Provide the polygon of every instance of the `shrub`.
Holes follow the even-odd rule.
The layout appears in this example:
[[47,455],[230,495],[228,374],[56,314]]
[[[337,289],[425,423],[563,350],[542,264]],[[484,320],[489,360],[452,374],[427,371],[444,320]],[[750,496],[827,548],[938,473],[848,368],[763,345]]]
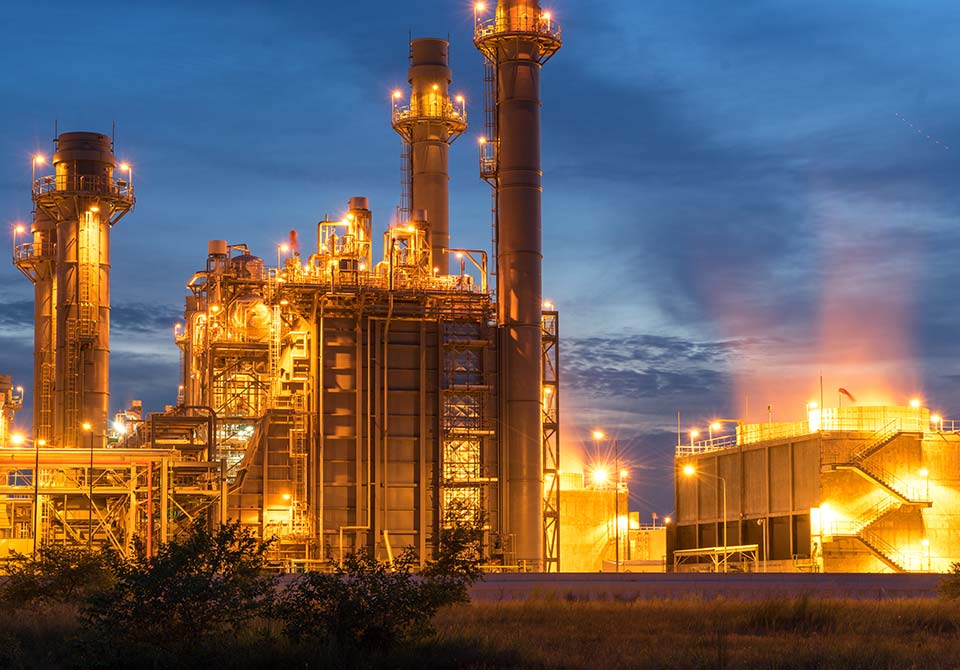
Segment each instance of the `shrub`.
[[953,562],[951,565],[951,572],[941,579],[938,585],[938,591],[941,596],[948,599],[960,599],[960,562]]
[[369,652],[385,651],[399,644],[421,639],[433,632],[431,619],[439,608],[459,599],[457,592],[444,592],[433,579],[416,577],[411,571],[416,558],[408,551],[396,559],[392,565],[378,561],[365,550],[347,557],[332,573],[307,573],[286,588],[279,597],[274,611],[286,634],[296,641],[311,639],[349,652],[362,649]]
[[192,653],[219,639],[227,639],[236,635],[269,604],[274,581],[263,574],[264,554],[270,543],[261,542],[237,523],[226,525],[211,533],[199,520],[184,538],[162,545],[155,557],[147,557],[139,542],[132,558],[119,566],[114,588],[91,596],[85,614],[89,640],[100,644],[94,657],[110,665],[120,657],[130,664],[138,657],[152,658],[156,666],[162,657],[175,665],[187,650]]
[[72,602],[91,593],[107,589],[114,583],[119,560],[117,553],[107,550],[94,552],[87,549],[53,544],[42,544],[33,556],[14,552],[5,569],[6,575],[0,587],[0,600],[9,605],[24,606],[56,602]]

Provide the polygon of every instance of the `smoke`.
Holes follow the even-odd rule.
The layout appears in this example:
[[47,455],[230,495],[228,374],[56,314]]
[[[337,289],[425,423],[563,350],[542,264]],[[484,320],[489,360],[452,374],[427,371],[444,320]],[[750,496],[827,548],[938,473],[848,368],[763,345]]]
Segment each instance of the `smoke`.
[[915,308],[921,256],[920,244],[896,214],[886,214],[878,202],[856,197],[820,194],[810,215],[811,236],[788,254],[782,254],[778,266],[753,266],[765,272],[749,281],[714,281],[708,292],[719,329],[725,337],[736,339],[739,349],[733,366],[735,414],[748,421],[795,421],[804,418],[807,403],[814,401],[830,406],[838,405],[838,387],[849,389],[860,405],[903,405],[920,391],[920,371],[914,346]]

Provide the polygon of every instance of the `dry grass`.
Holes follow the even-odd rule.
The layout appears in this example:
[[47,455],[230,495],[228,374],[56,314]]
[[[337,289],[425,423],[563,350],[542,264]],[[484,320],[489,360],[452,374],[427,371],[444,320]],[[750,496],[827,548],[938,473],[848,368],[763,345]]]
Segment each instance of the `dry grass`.
[[489,648],[514,650],[524,662],[521,667],[547,669],[712,669],[804,670],[821,669],[865,670],[952,669],[960,667],[960,607],[956,603],[930,600],[874,602],[802,599],[791,600],[749,601],[709,601],[687,600],[620,602],[576,602],[540,600],[522,603],[480,604],[450,609],[439,619],[443,637],[469,640]]
[[[236,668],[296,667],[301,668],[365,667],[468,670],[520,669],[531,670],[591,669],[830,670],[951,670],[960,667],[960,602],[941,600],[871,602],[796,598],[763,601],[695,600],[613,602],[550,600],[456,606],[443,611],[437,618],[439,639],[377,659],[344,659],[293,645],[274,636],[252,631],[248,639],[222,644],[223,659],[208,659],[203,667]],[[74,611],[66,606],[39,613],[9,612],[0,619],[0,668],[59,668],[84,667],[85,663],[71,652],[71,638],[78,630]]]

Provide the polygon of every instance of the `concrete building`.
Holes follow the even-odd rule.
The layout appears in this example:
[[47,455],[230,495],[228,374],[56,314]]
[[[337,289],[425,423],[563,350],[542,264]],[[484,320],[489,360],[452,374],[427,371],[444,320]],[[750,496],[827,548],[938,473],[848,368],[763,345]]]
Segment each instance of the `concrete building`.
[[629,512],[629,490],[626,482],[610,483],[586,482],[582,473],[562,473],[560,480],[560,557],[562,572],[617,572],[618,562],[620,572],[664,572],[666,559],[666,528],[662,526],[641,526],[638,512]]
[[799,423],[737,424],[735,434],[677,446],[675,465],[676,522],[670,550],[703,550],[702,560],[687,569],[702,569],[724,554],[737,569],[757,569],[738,559],[742,549],[755,545],[760,568],[779,571],[890,572],[948,571],[952,561],[960,561],[960,525],[954,523],[960,511],[960,426],[944,420],[914,402],[910,406],[850,407],[831,409],[810,408],[807,420]]

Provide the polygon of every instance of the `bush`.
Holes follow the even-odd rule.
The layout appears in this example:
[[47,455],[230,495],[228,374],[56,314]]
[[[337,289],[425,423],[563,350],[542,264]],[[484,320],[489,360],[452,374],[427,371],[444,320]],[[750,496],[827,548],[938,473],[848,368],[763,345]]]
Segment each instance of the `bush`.
[[260,541],[237,523],[226,525],[212,533],[198,520],[184,538],[162,545],[155,557],[146,557],[142,544],[138,543],[133,558],[119,566],[115,584],[111,589],[91,595],[85,613],[88,640],[99,644],[92,657],[111,666],[121,660],[135,666],[137,657],[152,659],[155,667],[162,659],[177,666],[184,655],[210,647],[213,642],[234,637],[268,606],[273,590],[273,580],[263,574],[264,554],[269,544]]
[[6,575],[0,587],[0,601],[13,606],[25,606],[58,602],[73,602],[92,593],[110,588],[114,582],[119,559],[116,553],[108,550],[94,552],[84,548],[70,547],[54,544],[42,544],[32,556],[14,552],[5,569]]
[[940,580],[938,587],[938,591],[941,596],[948,599],[960,599],[960,562],[953,562],[951,565],[951,572]]

